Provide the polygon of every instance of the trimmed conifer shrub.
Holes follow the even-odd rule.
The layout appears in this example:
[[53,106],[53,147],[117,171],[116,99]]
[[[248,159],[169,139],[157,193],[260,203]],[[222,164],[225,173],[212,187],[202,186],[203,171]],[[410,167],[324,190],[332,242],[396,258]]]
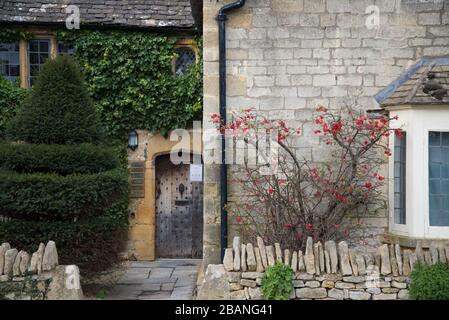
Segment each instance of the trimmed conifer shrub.
[[110,170],[120,165],[116,148],[89,144],[71,145],[20,144],[1,143],[0,146],[0,170],[11,171],[15,171],[19,173],[48,173],[53,172],[62,175],[92,173]]
[[9,142],[0,144],[0,216],[7,219],[0,219],[0,242],[6,241],[15,247],[33,249],[38,243],[53,240],[57,243],[61,264],[78,264],[83,272],[102,270],[117,260],[126,230],[128,217],[128,173],[117,147],[104,145],[103,138],[104,131],[86,91],[82,76],[76,63],[69,56],[62,56],[45,63],[30,94],[15,117],[7,126]]
[[0,139],[4,138],[5,133],[6,125],[15,115],[19,107],[29,92],[25,89],[21,88],[17,85],[13,84],[8,80],[0,76]]
[[101,141],[104,131],[99,122],[99,117],[89,96],[78,66],[71,57],[64,55],[48,61],[43,66],[29,96],[25,100],[17,115],[9,124],[6,131],[9,138],[30,143],[59,144],[94,143]]

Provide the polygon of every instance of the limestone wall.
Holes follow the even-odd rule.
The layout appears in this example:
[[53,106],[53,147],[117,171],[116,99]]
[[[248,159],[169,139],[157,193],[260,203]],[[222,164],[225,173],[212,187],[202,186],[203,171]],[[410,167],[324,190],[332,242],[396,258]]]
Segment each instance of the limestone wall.
[[9,243],[3,243],[0,247],[0,300],[35,300],[82,299],[82,292],[80,282],[80,276],[78,267],[74,265],[65,266],[59,265],[56,245],[54,241],[49,241],[46,245],[40,244],[37,251],[30,256],[27,252],[18,250],[11,247]]
[[[319,105],[336,108],[348,101],[351,96],[358,97],[358,103],[367,109],[377,107],[372,97],[425,55],[449,55],[449,0],[247,0],[243,8],[229,14],[227,25],[227,44],[228,110],[240,110],[244,108],[253,107],[266,114],[272,119],[284,118],[293,127],[301,127],[303,134],[295,143],[299,155],[315,161],[321,159],[327,149],[325,143],[313,134],[312,123],[315,108]],[[218,77],[218,33],[216,15],[220,7],[234,0],[204,1],[204,128],[214,127],[207,119],[219,110]],[[219,165],[205,165],[205,248],[204,256],[206,264],[219,262],[219,252]],[[388,223],[385,211],[367,221],[376,227],[367,239],[372,246],[376,246]],[[238,199],[239,193],[230,183],[230,200]],[[234,221],[230,220],[230,234],[239,234]],[[213,153],[206,148],[205,153]]]
[[294,272],[293,284],[294,288],[291,294],[291,299],[366,300],[385,300],[408,299],[409,276],[414,266],[418,261],[428,264],[432,264],[438,262],[449,263],[449,247],[444,248],[433,246],[428,250],[422,250],[420,243],[414,251],[407,249],[403,249],[397,245],[389,245],[385,244],[379,247],[376,254],[362,253],[349,247],[345,241],[340,242],[328,241],[323,244],[319,242],[313,242],[312,238],[308,238],[305,252],[299,251],[284,250],[277,244],[266,246],[259,237],[257,247],[250,244],[241,244],[239,236],[233,239],[233,248],[226,249],[223,265],[208,265],[204,280],[198,295],[198,299],[262,299],[261,285],[265,270],[277,261],[291,266]]

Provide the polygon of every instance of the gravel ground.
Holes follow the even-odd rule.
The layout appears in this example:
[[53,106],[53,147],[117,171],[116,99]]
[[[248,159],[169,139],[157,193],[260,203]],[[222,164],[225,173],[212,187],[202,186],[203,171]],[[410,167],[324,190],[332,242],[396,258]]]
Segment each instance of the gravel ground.
[[108,270],[86,276],[82,276],[81,283],[84,295],[84,300],[95,300],[102,299],[106,295],[108,291],[112,289],[115,284],[123,275],[126,271],[130,264],[130,261],[123,261],[108,269]]

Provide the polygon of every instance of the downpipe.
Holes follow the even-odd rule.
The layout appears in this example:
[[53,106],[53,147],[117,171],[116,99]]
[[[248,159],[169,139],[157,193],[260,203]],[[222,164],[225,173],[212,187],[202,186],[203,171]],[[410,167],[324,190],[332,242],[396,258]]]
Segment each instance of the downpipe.
[[[226,109],[226,29],[227,13],[239,9],[245,5],[246,0],[240,0],[223,6],[219,11],[216,20],[217,20],[219,29],[219,108],[220,118],[225,125],[227,122]],[[227,248],[228,238],[228,214],[227,210],[228,190],[226,155],[226,143],[225,134],[221,133],[221,153],[220,176],[220,212],[221,228],[220,233],[221,261],[223,261],[225,250]]]

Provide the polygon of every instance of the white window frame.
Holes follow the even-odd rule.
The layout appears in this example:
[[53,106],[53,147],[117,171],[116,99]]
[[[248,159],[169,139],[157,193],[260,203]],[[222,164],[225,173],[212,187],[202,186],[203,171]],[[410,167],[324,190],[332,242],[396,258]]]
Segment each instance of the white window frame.
[[424,145],[424,157],[423,161],[427,170],[425,170],[424,175],[424,179],[428,182],[424,184],[424,191],[427,196],[424,201],[427,214],[425,216],[425,234],[431,237],[449,237],[449,226],[430,226],[430,212],[429,189],[430,189],[429,182],[429,134],[431,131],[442,132],[449,132],[449,127],[443,128],[439,126],[432,126],[429,128],[428,126],[424,131],[425,136]]

